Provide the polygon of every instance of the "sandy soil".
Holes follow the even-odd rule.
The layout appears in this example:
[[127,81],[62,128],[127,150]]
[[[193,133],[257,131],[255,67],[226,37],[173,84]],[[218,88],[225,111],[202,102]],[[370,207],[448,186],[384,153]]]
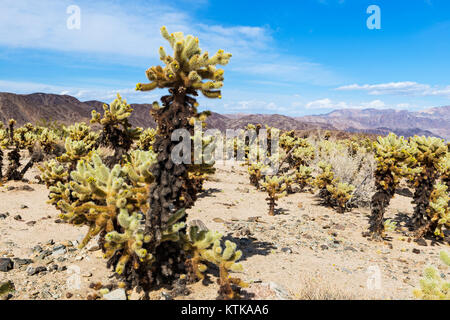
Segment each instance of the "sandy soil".
[[[293,194],[280,200],[278,215],[271,217],[267,215],[266,194],[250,186],[245,168],[230,164],[216,166],[218,171],[205,186],[206,192],[201,195],[194,208],[188,211],[190,220],[200,219],[209,228],[220,232],[237,243],[244,253],[242,260],[244,272],[238,276],[249,284],[247,298],[260,299],[413,299],[412,291],[417,285],[425,266],[431,264],[439,266],[438,255],[441,250],[448,250],[448,243],[438,243],[427,240],[420,245],[410,240],[405,227],[405,215],[411,216],[412,211],[411,198],[397,195],[393,200],[386,216],[398,221],[399,229],[390,233],[391,240],[379,243],[369,241],[361,235],[367,229],[369,209],[355,209],[350,213],[340,214],[319,205],[316,196],[309,193]],[[0,282],[12,280],[17,290],[10,299],[85,299],[96,291],[88,287],[94,283],[108,284],[115,281],[93,240],[83,251],[75,248],[86,232],[86,228],[78,228],[58,221],[58,211],[46,203],[48,192],[45,186],[33,182],[38,171],[33,168],[26,176],[31,183],[10,182],[0,187],[0,214],[5,214],[6,218],[0,220],[0,257],[29,259],[33,261],[17,261],[10,272],[0,272]],[[199,283],[189,287],[192,292],[189,296],[175,299],[215,299],[218,288],[213,275],[208,286]],[[152,299],[160,299],[167,290],[163,290],[151,294]],[[30,276],[37,267],[44,267],[48,270]],[[136,299],[140,296],[135,293],[129,295],[129,299]],[[75,286],[78,280],[80,287]]]

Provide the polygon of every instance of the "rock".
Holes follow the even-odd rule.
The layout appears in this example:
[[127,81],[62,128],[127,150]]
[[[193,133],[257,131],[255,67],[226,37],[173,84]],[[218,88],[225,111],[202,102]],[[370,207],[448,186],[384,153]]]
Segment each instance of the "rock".
[[13,263],[11,259],[7,258],[0,258],[0,271],[5,272],[7,272],[13,269]]
[[173,300],[173,297],[169,294],[171,293],[165,292],[161,292],[161,300]]
[[103,295],[103,298],[106,300],[127,300],[127,297],[124,289],[122,288],[120,288]]
[[13,258],[15,259],[13,259],[14,263],[14,267],[16,267],[17,268],[22,266],[31,264],[34,261],[30,259]]
[[282,248],[281,251],[285,253],[290,254],[292,253],[292,250],[290,248],[286,247]]
[[5,214],[0,214],[0,220],[3,220],[7,218],[7,215]]
[[28,185],[24,185],[18,188],[19,190],[28,191],[34,191],[35,189]]
[[421,246],[426,246],[424,247],[428,246],[427,241],[422,238],[418,238],[420,239],[415,240],[416,243]]
[[14,215],[14,219],[18,221],[22,221],[22,217],[20,215],[16,215],[15,217]]
[[324,245],[322,245],[319,247],[323,250],[328,250],[328,246]]
[[89,245],[86,249],[91,252],[100,250],[101,249],[99,245],[97,244],[93,244]]
[[411,251],[416,254],[420,254],[420,250],[415,248]]
[[343,249],[346,251],[351,251],[356,252],[358,251],[354,248],[350,246],[348,246]]
[[33,247],[32,251],[35,252],[39,253],[43,251],[42,247],[38,245],[34,246],[36,247]]
[[73,296],[73,294],[69,292],[66,293],[66,298],[69,299]]
[[54,243],[55,243],[53,239],[51,239],[47,241],[46,245],[54,245]]
[[291,300],[290,294],[284,288],[278,284],[273,282],[270,282],[269,285],[270,290],[272,290],[280,300]]
[[23,205],[23,204],[19,207],[22,209],[26,209],[29,207],[27,205]]
[[36,221],[29,221],[25,223],[27,224],[26,225],[30,226],[34,226],[36,223]]
[[53,251],[57,251],[63,249],[67,248],[66,247],[65,245],[61,244],[59,245],[57,245],[53,247]]
[[36,275],[42,272],[48,271],[47,270],[47,268],[42,266],[37,267],[35,268],[31,266],[29,266],[26,270],[27,274],[30,276]]
[[66,247],[62,248],[61,248],[57,250],[55,250],[52,252],[52,256],[54,257],[58,257],[63,255],[67,252],[65,248]]
[[83,277],[87,278],[92,277],[92,273],[90,272],[86,272],[88,273],[83,273],[82,276]]

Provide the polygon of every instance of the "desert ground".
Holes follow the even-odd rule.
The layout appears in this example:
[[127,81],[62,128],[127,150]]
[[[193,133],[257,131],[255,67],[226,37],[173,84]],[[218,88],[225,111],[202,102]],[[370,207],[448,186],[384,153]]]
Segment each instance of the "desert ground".
[[[340,214],[331,209],[319,205],[316,195],[309,193],[295,193],[279,200],[278,214],[272,217],[267,214],[266,194],[250,186],[246,168],[236,163],[216,164],[217,172],[205,183],[205,192],[201,194],[194,208],[188,211],[190,221],[199,219],[210,229],[219,231],[229,239],[235,241],[244,254],[241,261],[245,271],[236,275],[249,284],[242,296],[249,299],[364,299],[401,300],[414,298],[412,291],[417,287],[425,266],[432,264],[440,269],[439,252],[448,249],[448,243],[426,240],[419,243],[414,242],[404,226],[413,209],[410,197],[395,195],[385,217],[398,222],[397,230],[389,232],[390,239],[383,242],[372,242],[361,235],[367,228],[370,209],[356,209],[344,214]],[[82,250],[75,248],[86,233],[86,229],[72,226],[59,220],[57,210],[46,203],[48,192],[45,186],[37,183],[35,177],[39,172],[35,167],[25,175],[29,182],[8,182],[0,187],[0,258],[10,258],[14,263],[13,269],[0,273],[0,282],[13,281],[16,290],[9,299],[90,299],[96,293],[94,284],[114,284],[115,280],[107,268],[101,252],[94,241]],[[151,299],[217,299],[217,287],[214,269],[208,285],[200,283],[188,286],[191,292],[188,296],[171,296],[169,287],[151,293]],[[143,296],[135,292],[127,292],[128,299],[139,299]]]

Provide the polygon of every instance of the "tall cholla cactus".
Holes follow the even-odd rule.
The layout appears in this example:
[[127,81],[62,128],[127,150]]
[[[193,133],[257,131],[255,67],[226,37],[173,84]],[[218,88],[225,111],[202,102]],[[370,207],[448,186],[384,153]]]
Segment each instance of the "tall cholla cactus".
[[431,194],[438,178],[440,174],[438,169],[440,163],[447,153],[447,146],[442,139],[440,139],[433,137],[418,137],[416,136],[410,140],[411,166],[413,167],[411,180],[412,180],[415,190],[413,203],[415,204],[413,222],[417,227],[421,227],[425,225],[429,219],[427,212],[429,208]]
[[[450,282],[443,279],[440,274],[440,271],[435,268],[431,266],[425,269],[424,274],[424,278],[420,280],[420,288],[413,291],[414,296],[420,299],[425,300],[450,300]],[[440,254],[440,258],[443,263],[448,267],[450,267],[450,256],[447,252],[443,251]]]
[[268,201],[269,209],[269,215],[274,217],[275,213],[275,208],[278,200],[286,195],[286,185],[283,177],[275,176],[266,176],[264,181],[261,184],[268,194],[268,197],[265,199]]
[[112,167],[121,161],[123,156],[130,150],[135,140],[138,140],[141,132],[141,128],[133,128],[128,120],[133,110],[131,106],[117,94],[117,98],[109,105],[105,104],[103,106],[104,112],[103,117],[93,109],[91,123],[96,123],[102,125],[102,131],[99,140],[101,145],[114,150],[114,155],[105,160],[108,166]]
[[[150,82],[146,84],[138,83],[136,89],[140,91],[149,91],[158,88],[168,88],[170,95],[161,98],[162,104],[161,108],[155,101],[152,113],[158,126],[158,130],[153,148],[158,154],[157,162],[152,168],[152,173],[155,178],[155,183],[151,186],[149,203],[150,207],[146,217],[146,235],[150,236],[150,250],[154,250],[160,245],[162,237],[162,231],[167,229],[167,224],[172,215],[180,209],[192,206],[196,198],[190,191],[192,187],[192,182],[188,177],[189,165],[182,163],[176,165],[171,157],[172,150],[180,142],[172,142],[171,137],[173,132],[178,129],[188,130],[192,137],[193,131],[192,118],[198,118],[197,108],[198,104],[192,96],[197,96],[197,90],[209,98],[221,98],[221,92],[224,70],[216,68],[216,65],[226,65],[232,55],[220,50],[213,57],[209,57],[208,52],[203,52],[199,47],[199,40],[191,35],[185,36],[180,32],[169,34],[165,27],[161,27],[161,34],[169,43],[173,51],[173,56],[168,55],[162,46],[159,51],[160,57],[166,67],[156,66],[147,69],[146,74]],[[173,255],[184,255],[180,250],[177,254],[167,246],[165,251],[163,244],[156,262],[166,265],[163,271],[159,271],[161,275],[153,274],[152,277],[169,277],[180,272],[179,268],[173,259]]]
[[374,148],[377,165],[374,175],[375,175],[376,192],[372,198],[372,211],[369,230],[373,238],[378,239],[382,237],[384,229],[383,224],[383,220],[385,209],[389,204],[391,199],[394,195],[401,178],[405,172],[404,164],[410,157],[407,143],[403,137],[398,138],[395,134],[391,133],[386,137],[380,137],[374,144]]

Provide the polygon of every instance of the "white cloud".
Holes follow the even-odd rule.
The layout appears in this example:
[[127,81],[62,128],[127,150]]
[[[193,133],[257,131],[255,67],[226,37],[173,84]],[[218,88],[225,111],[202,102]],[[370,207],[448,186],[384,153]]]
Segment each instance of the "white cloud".
[[404,82],[394,82],[379,84],[370,85],[368,84],[361,85],[355,84],[340,87],[335,90],[344,91],[365,91],[372,95],[393,95],[416,96],[450,96],[450,86],[441,87],[433,86],[426,84],[422,84],[415,82],[409,81]]
[[337,83],[337,77],[334,73],[318,63],[310,62],[303,58],[286,55],[280,56],[269,27],[239,25],[235,26],[224,26],[216,24],[207,25],[200,23],[188,13],[159,0],[149,0],[145,2],[110,2],[102,1],[90,2],[85,0],[76,1],[81,10],[81,30],[67,30],[66,22],[69,16],[66,12],[67,7],[74,2],[69,0],[44,0],[37,2],[29,0],[1,0],[0,5],[2,16],[0,20],[0,45],[17,48],[49,50],[81,55],[84,60],[85,57],[97,59],[103,62],[112,61],[128,65],[142,65],[142,59],[152,59],[148,63],[159,62],[157,48],[163,44],[167,49],[168,45],[159,33],[160,27],[165,24],[169,31],[180,31],[198,36],[203,49],[213,53],[219,49],[223,49],[234,54],[229,67],[232,71],[256,76],[262,81],[267,80],[283,82],[306,83],[333,85]]

